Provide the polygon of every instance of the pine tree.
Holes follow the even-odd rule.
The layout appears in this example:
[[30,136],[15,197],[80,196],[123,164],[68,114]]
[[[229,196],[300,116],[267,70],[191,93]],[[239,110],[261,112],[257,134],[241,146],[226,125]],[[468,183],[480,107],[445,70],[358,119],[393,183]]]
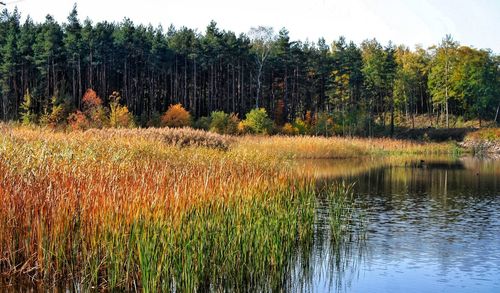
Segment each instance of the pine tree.
[[450,100],[454,98],[456,94],[452,83],[452,77],[457,63],[456,51],[459,44],[452,39],[451,35],[447,35],[442,41],[439,47],[435,48],[434,56],[429,76],[428,86],[432,96],[433,103],[439,105],[443,105],[446,119],[446,127],[449,128],[449,108]]

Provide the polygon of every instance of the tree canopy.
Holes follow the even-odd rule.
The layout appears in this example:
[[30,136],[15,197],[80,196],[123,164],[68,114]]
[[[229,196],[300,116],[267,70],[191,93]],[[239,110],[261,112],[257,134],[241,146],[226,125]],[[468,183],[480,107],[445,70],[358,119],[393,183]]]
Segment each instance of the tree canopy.
[[[119,102],[133,114],[138,125],[145,126],[166,111],[170,105],[181,104],[194,119],[209,115],[216,110],[243,116],[251,110],[263,108],[277,125],[294,122],[297,118],[306,119],[307,112],[312,118],[325,115],[339,127],[337,133],[371,135],[376,124],[393,131],[395,123],[401,119],[412,120],[419,115],[428,115],[430,121],[443,121],[442,126],[449,126],[448,115],[461,116],[465,119],[494,120],[500,104],[500,58],[491,51],[463,46],[447,35],[439,45],[426,49],[417,47],[414,51],[403,45],[381,44],[374,38],[358,45],[341,38],[329,45],[322,38],[316,42],[291,41],[287,30],[283,29],[276,33],[270,28],[260,26],[252,29],[248,35],[222,30],[213,20],[203,33],[185,27],[177,28],[172,26],[165,30],[161,27],[138,25],[126,18],[120,23],[81,21],[75,4],[65,23],[59,24],[49,14],[43,23],[35,23],[29,16],[22,24],[20,12],[4,9],[0,14],[0,119],[5,121],[27,119],[37,120],[52,107],[54,97],[67,108],[65,112],[84,111],[82,99],[87,89],[93,89],[100,97],[108,97],[116,91],[121,95]],[[103,98],[105,107],[118,102]]]

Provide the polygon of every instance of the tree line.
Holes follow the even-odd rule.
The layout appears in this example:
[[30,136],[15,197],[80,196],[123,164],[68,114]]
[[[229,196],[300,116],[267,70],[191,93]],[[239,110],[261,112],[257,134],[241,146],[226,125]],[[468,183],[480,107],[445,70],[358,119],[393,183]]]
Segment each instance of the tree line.
[[22,24],[20,11],[4,9],[0,15],[0,120],[15,121],[28,111],[35,122],[57,105],[63,105],[68,114],[84,108],[83,97],[87,89],[92,89],[103,98],[103,104],[117,103],[111,96],[120,93],[120,103],[133,113],[136,125],[145,126],[158,117],[171,105],[180,104],[189,111],[193,119],[210,116],[216,110],[241,116],[253,109],[264,108],[277,126],[301,120],[326,118],[334,124],[337,134],[352,135],[372,135],[379,129],[392,133],[399,122],[404,121],[415,127],[415,117],[426,117],[431,125],[450,127],[451,116],[466,120],[474,119],[498,121],[500,102],[500,57],[491,51],[462,46],[448,35],[437,45],[426,49],[419,47],[413,50],[403,45],[397,46],[391,43],[384,46],[374,39],[365,41],[358,45],[342,37],[328,46],[323,38],[314,43],[291,40],[285,28],[275,34],[271,28],[263,27],[252,28],[247,35],[219,29],[213,20],[203,33],[185,27],[177,28],[170,26],[166,31],[161,27],[138,25],[126,18],[120,23],[102,22],[94,23],[88,19],[80,22],[75,4],[65,23],[59,24],[49,14],[43,23],[35,23],[29,16]]

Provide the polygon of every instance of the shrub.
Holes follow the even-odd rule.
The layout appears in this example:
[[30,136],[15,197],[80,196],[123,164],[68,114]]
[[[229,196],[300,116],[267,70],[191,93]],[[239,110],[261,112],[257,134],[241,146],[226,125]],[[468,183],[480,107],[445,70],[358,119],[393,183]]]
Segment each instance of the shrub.
[[306,111],[305,117],[304,121],[310,130],[310,127],[315,124],[315,120],[313,116],[311,111]]
[[147,122],[147,126],[150,127],[157,127],[161,126],[161,116],[159,112],[155,111],[151,114],[151,115],[150,119]]
[[45,108],[45,112],[40,119],[40,124],[50,126],[51,128],[55,128],[64,121],[65,116],[67,115],[65,109],[64,105],[60,100],[60,99],[55,96],[54,95],[51,99],[50,104],[50,110]]
[[248,132],[248,128],[245,125],[244,121],[240,121],[238,124],[237,128],[238,130],[238,134],[244,134]]
[[308,134],[309,130],[309,127],[307,123],[303,120],[301,118],[297,117],[294,122],[293,125],[293,126],[297,131],[298,134],[303,135]]
[[226,113],[222,111],[216,111],[212,112],[210,117],[211,119],[209,131],[215,132],[221,134],[225,133],[225,130],[228,123],[229,118],[229,114]]
[[135,127],[135,124],[132,113],[131,114],[126,106],[116,105],[111,105],[110,108],[111,109],[110,116],[110,126],[114,128],[131,128]]
[[162,122],[163,126],[172,127],[181,127],[190,126],[191,124],[191,117],[188,111],[180,104],[176,104],[174,105],[170,105],[168,109],[162,117]]
[[105,127],[108,123],[107,113],[103,105],[102,100],[93,89],[87,89],[82,99],[83,109],[83,113],[86,115],[90,125],[90,127],[95,128],[101,128]]
[[263,108],[258,109],[254,109],[250,111],[250,112],[246,114],[246,118],[243,122],[244,127],[248,132],[258,134],[267,134],[271,131],[273,124],[272,120],[268,116],[267,111]]
[[82,98],[83,110],[86,111],[90,110],[97,107],[102,106],[102,101],[101,99],[94,90],[89,88],[87,90]]
[[90,127],[89,122],[87,118],[84,113],[79,110],[69,115],[68,119],[68,123],[70,127],[74,130],[84,130],[89,128]]
[[109,125],[109,121],[107,113],[106,108],[100,106],[90,111],[92,112],[86,114],[89,119],[90,125],[92,128],[103,128]]
[[130,128],[135,127],[135,124],[132,113],[131,114],[126,106],[122,106],[119,102],[121,98],[119,92],[113,92],[110,98],[110,110],[109,123],[112,128]]
[[316,116],[315,123],[313,127],[313,130],[316,135],[329,136],[330,136],[334,135],[335,127],[333,120],[327,113],[323,112]]
[[286,135],[295,135],[299,133],[298,129],[294,127],[291,123],[284,123],[286,124],[282,127],[281,132]]
[[237,114],[233,113],[231,115],[230,113],[228,124],[226,128],[226,134],[230,134],[233,135],[238,133],[238,128],[240,121],[240,120]]
[[238,132],[238,128],[239,120],[236,114],[233,113],[231,114],[224,113],[223,111],[215,111],[211,113],[210,124],[209,130],[221,134],[235,134]]
[[22,124],[27,125],[35,123],[37,118],[36,114],[32,111],[33,103],[32,97],[29,90],[28,88],[23,98],[23,101],[20,107],[21,109],[21,118]]
[[193,125],[194,128],[208,131],[210,129],[211,119],[210,117],[204,116],[202,118],[201,116],[198,120],[197,119]]

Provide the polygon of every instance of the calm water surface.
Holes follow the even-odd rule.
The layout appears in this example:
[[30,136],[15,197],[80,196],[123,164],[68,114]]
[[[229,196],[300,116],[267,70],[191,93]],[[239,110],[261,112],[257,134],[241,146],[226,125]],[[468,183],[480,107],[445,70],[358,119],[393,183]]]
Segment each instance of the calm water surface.
[[466,158],[454,160],[432,159],[422,160],[402,160],[396,163],[384,162],[340,162],[314,161],[306,162],[304,168],[315,173],[320,185],[341,179],[354,183],[360,211],[366,215],[365,241],[348,244],[340,251],[332,251],[329,240],[329,228],[327,219],[327,205],[319,201],[314,245],[310,252],[297,261],[296,270],[289,278],[289,289],[293,291],[328,292],[334,291],[347,292],[500,292],[500,161]]

